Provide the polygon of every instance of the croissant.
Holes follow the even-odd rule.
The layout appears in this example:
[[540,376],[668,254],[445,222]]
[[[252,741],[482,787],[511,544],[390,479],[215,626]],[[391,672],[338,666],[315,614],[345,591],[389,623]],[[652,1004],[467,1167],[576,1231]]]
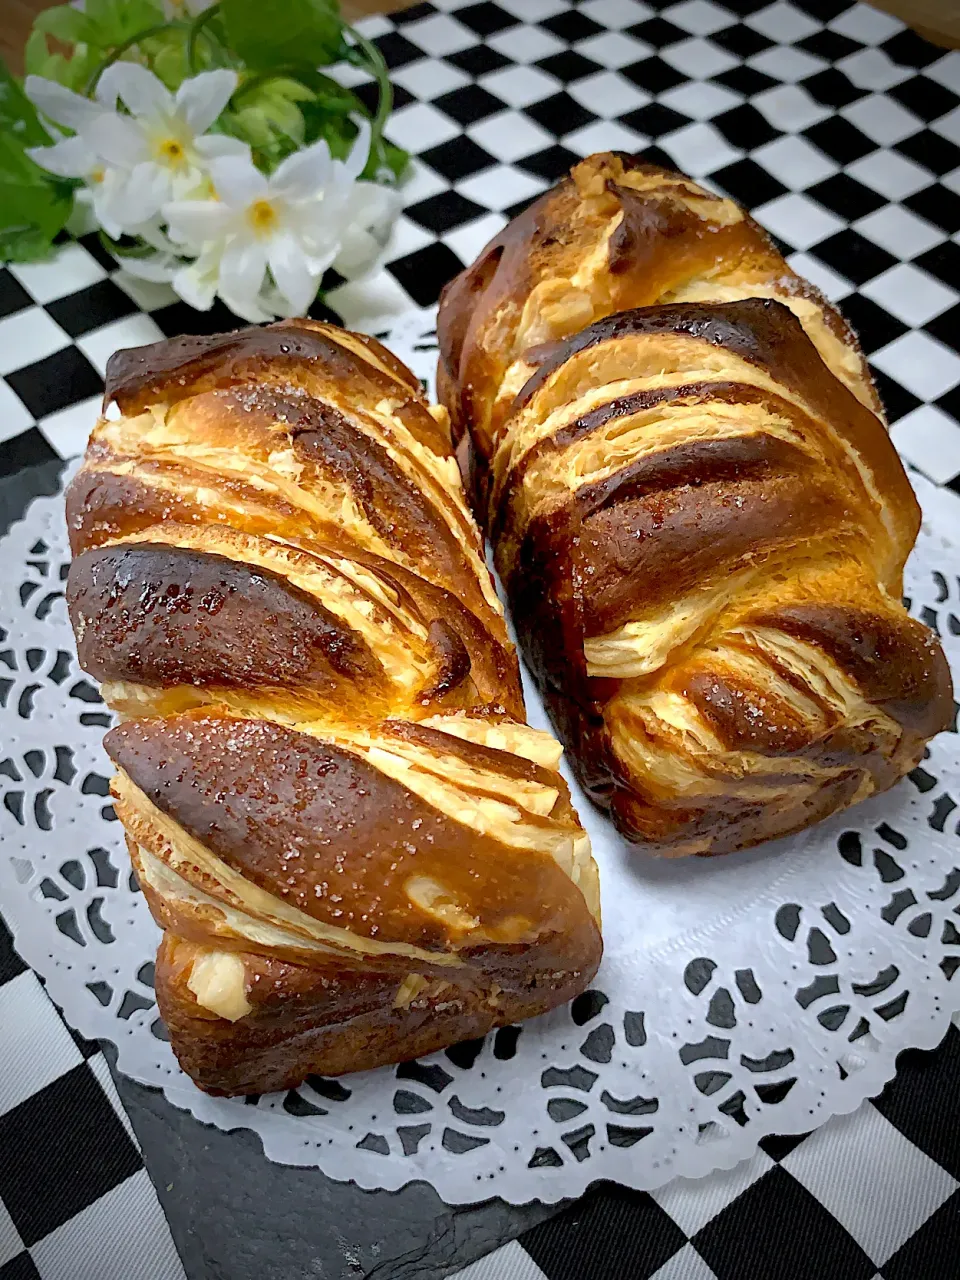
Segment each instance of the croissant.
[[919,507],[885,427],[881,406],[855,337],[824,296],[790,270],[767,236],[738,206],[675,174],[616,153],[590,157],[506,227],[444,292],[438,320],[440,397],[450,411],[459,460],[494,548],[521,645],[582,784],[628,838],[668,855],[725,853],[793,832],[894,783],[914,766],[952,713],[950,674],[938,642],[900,605],[903,566],[919,529]]
[[583,990],[597,969],[601,953],[597,877],[588,842],[557,769],[561,748],[553,738],[524,724],[518,668],[475,524],[468,514],[443,414],[432,415],[415,376],[374,340],[306,319],[209,338],[183,338],[117,353],[108,364],[105,407],[66,499],[72,550],[67,595],[80,661],[123,720],[104,739],[118,773],[110,786],[140,885],[163,934],[154,974],[158,1005],[180,1063],[202,1089],[217,1095],[293,1088],[309,1074],[333,1075],[408,1059],[552,1008]]

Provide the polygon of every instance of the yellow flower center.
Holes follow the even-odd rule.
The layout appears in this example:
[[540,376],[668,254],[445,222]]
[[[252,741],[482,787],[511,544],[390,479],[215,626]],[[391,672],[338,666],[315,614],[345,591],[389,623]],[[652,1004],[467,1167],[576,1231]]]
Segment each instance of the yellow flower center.
[[277,225],[278,219],[276,209],[269,200],[261,199],[252,203],[247,212],[247,218],[255,234],[259,236],[269,235]]
[[166,137],[159,140],[156,145],[156,157],[159,162],[171,168],[183,168],[187,162],[186,150],[183,144],[177,137]]
[[89,176],[90,181],[94,184],[99,184],[103,182],[105,177],[105,171],[102,167],[98,167],[91,172]]

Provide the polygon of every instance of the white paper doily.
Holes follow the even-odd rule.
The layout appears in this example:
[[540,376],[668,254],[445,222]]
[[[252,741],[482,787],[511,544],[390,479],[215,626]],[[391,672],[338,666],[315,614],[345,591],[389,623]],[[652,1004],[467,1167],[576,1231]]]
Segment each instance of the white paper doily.
[[[594,988],[564,1010],[414,1063],[332,1081],[314,1078],[295,1092],[246,1101],[208,1098],[179,1071],[156,1015],[150,980],[158,933],[132,877],[107,790],[110,768],[99,742],[109,719],[94,687],[78,669],[62,594],[68,556],[61,498],[40,498],[3,541],[0,551],[0,791],[0,894],[19,949],[81,1034],[115,1042],[123,1072],[163,1091],[172,1103],[223,1129],[253,1129],[274,1161],[318,1166],[335,1178],[391,1189],[424,1178],[450,1203],[498,1196],[515,1203],[575,1196],[600,1177],[648,1190],[678,1175],[699,1176],[749,1157],[764,1134],[803,1132],[879,1093],[903,1048],[936,1046],[960,1002],[960,741],[955,731],[938,737],[921,767],[895,789],[798,837],[718,860],[653,861],[625,845],[582,796],[576,796],[601,866],[606,956]],[[926,521],[906,576],[911,612],[940,633],[955,673],[960,672],[959,506],[954,496],[916,478]],[[436,357],[430,312],[403,317],[385,336],[398,355],[429,379]],[[547,725],[534,689],[526,688],[531,722]]]

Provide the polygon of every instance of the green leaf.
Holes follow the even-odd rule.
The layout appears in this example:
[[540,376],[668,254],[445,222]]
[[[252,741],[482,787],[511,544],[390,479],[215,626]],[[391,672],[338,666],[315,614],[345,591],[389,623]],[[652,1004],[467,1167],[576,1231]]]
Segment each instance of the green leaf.
[[82,51],[76,50],[71,58],[67,59],[59,74],[52,77],[57,79],[67,87],[85,96],[87,86],[93,73],[102,64],[102,51],[94,47],[86,47]]
[[[346,159],[357,135],[357,127],[348,115],[338,110],[330,111],[326,109],[326,100],[319,96],[314,102],[301,105],[306,125],[305,143],[309,144],[321,138],[326,140],[334,159]],[[361,177],[369,181],[378,180],[381,170],[386,167],[398,179],[403,173],[409,161],[408,153],[381,138],[372,145],[370,155]],[[357,99],[361,115],[368,115],[367,111]]]
[[357,109],[362,116],[367,114],[357,98],[355,106],[341,99],[328,100],[322,95],[311,101],[300,104],[300,109],[305,121],[305,144],[309,145],[323,137],[327,140],[334,158],[340,158],[348,152],[357,130],[348,113]]
[[65,44],[99,43],[99,25],[87,14],[65,4],[41,11],[36,17],[33,28],[33,33],[41,32],[52,36]]
[[305,128],[302,113],[292,104],[287,104],[282,111],[276,110],[272,117],[275,127],[294,142],[299,149],[304,143]]
[[[385,141],[382,143],[383,149],[383,160],[398,180],[402,176],[410,160],[409,153],[389,142]],[[364,177],[368,176],[365,172]]]
[[168,89],[173,90],[177,89],[185,77],[183,51],[174,47],[168,46],[160,51],[153,60],[151,68]]
[[271,96],[279,97],[291,102],[297,102],[312,101],[315,92],[300,81],[287,77],[279,76],[271,79],[264,86]]
[[303,80],[313,91],[316,109],[328,115],[338,114],[347,117],[352,113],[358,113],[363,116],[369,116],[369,112],[363,102],[352,90],[341,85],[330,77],[316,70],[308,75],[304,73]]
[[46,66],[50,59],[49,50],[45,36],[41,31],[34,29],[28,39],[25,47],[24,58],[26,75],[47,75]]
[[252,69],[259,70],[295,66],[314,67],[338,61],[342,51],[342,25],[336,0],[283,0],[283,4],[273,4],[266,0],[221,0],[221,12],[230,45]]
[[[24,147],[50,144],[50,136],[40,123],[36,109],[0,59],[0,133],[5,141],[22,152]],[[25,164],[33,164],[25,157]]]
[[304,133],[303,117],[296,106],[283,99],[265,98],[234,113],[229,118],[223,117],[221,122],[230,134],[248,143],[253,148],[258,166],[270,171],[284,157],[303,145]]
[[11,138],[0,135],[0,255],[7,260],[23,261],[40,256],[49,248],[55,235],[61,230],[70,214],[73,202],[72,185],[52,178],[31,161]]
[[305,145],[310,145],[322,139],[326,141],[334,159],[342,159],[349,151],[352,139],[357,129],[348,118],[338,113],[326,113],[319,104],[311,103],[302,105],[301,111],[305,122]]
[[[59,53],[51,54],[41,57],[39,43],[34,42],[32,60],[27,61],[27,72],[56,82],[81,94],[85,93],[86,87],[93,73],[103,60],[102,51],[90,46],[77,46],[72,57],[68,58]],[[36,33],[43,39],[42,33]]]
[[96,26],[96,38],[94,42],[105,48],[119,45],[144,30],[164,22],[164,13],[161,5],[151,0],[87,0],[85,7],[86,17]]
[[236,112],[230,122],[231,126],[230,130],[231,134],[247,142],[254,148],[269,147],[273,138],[270,123],[264,110],[259,107],[248,107]]
[[302,114],[294,104],[283,98],[267,99],[262,108],[269,122],[276,130],[290,138],[299,146],[303,145],[304,135],[304,120]]
[[25,154],[24,147],[48,144],[51,140],[38,119],[36,111],[4,65],[0,61],[0,259],[22,261],[42,256],[50,247],[53,238],[64,225],[71,211],[73,184],[49,176]]
[[148,66],[161,80],[168,89],[176,90],[189,74],[189,70],[186,59],[186,32],[171,27],[166,31],[143,41],[140,47],[147,58]]
[[[52,248],[52,237],[46,235],[41,228],[34,224],[27,223],[19,225],[0,225],[0,263],[9,262],[21,263],[41,261],[48,256]],[[0,183],[0,193],[4,190]]]

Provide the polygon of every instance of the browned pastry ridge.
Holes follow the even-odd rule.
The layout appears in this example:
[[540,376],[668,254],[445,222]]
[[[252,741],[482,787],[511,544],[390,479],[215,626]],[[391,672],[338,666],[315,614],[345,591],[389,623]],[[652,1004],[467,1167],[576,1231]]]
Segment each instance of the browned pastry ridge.
[[332,1075],[411,1058],[552,1008],[584,989],[597,969],[601,951],[597,878],[589,844],[558,773],[559,743],[524,724],[518,669],[475,525],[466,507],[446,425],[430,412],[416,377],[374,340],[306,319],[204,339],[178,339],[116,354],[108,364],[105,408],[66,500],[73,556],[66,592],[82,667],[101,681],[105,699],[124,719],[104,740],[118,771],[111,787],[138,878],[163,935],[156,966],[157,1001],[182,1067],[209,1093],[235,1094],[291,1088],[311,1073]]
[[952,708],[950,674],[937,640],[901,607],[903,566],[919,531],[919,507],[885,428],[881,407],[855,336],[824,296],[790,270],[765,233],[732,201],[719,198],[684,177],[617,153],[591,156],[505,228],[444,292],[439,318],[441,398],[450,412],[459,459],[508,593],[518,637],[582,783],[628,838],[669,855],[725,853],[795,831],[896,782],[920,760],[928,739],[947,726]]

